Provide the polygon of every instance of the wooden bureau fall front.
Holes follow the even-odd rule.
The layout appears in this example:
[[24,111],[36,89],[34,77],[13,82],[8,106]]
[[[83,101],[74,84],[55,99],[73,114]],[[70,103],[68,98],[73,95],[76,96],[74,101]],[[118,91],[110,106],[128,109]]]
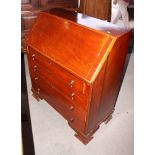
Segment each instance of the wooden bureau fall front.
[[100,124],[109,120],[113,112],[122,80],[122,73],[125,61],[130,35],[130,31],[125,29],[120,28],[107,22],[77,13],[59,9],[53,9],[45,12],[41,12],[28,35],[26,40],[28,60],[31,79],[33,96],[38,100],[41,99],[45,100],[54,108],[67,120],[69,125],[76,131],[76,137],[80,139],[86,145],[92,138],[93,133],[98,129]]

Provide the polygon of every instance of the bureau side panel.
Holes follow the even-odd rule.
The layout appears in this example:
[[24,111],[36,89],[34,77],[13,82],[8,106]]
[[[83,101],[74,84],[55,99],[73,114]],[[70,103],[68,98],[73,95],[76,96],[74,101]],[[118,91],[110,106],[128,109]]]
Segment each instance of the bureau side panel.
[[93,84],[92,95],[91,102],[88,111],[88,119],[86,124],[86,128],[85,133],[89,133],[99,126],[99,124],[107,119],[112,113],[114,109],[117,97],[119,92],[120,86],[122,81],[121,78],[124,66],[128,45],[130,34],[131,33],[128,33],[117,39],[109,55],[103,65],[98,75]]
[[130,35],[130,33],[128,33],[124,35],[117,39],[109,55],[107,64],[106,69],[103,86],[101,96],[100,103],[98,107],[98,123],[104,121],[110,116],[114,109],[115,104],[117,99],[122,81],[122,75],[126,57]]
[[86,125],[86,133],[88,133],[92,130],[96,128],[97,128],[98,124],[97,126],[97,119],[98,113],[97,115],[98,109],[98,107],[100,103],[102,90],[104,79],[106,66],[107,64],[107,59],[104,64],[101,69],[101,70],[98,75],[92,86],[92,93],[91,100],[88,110],[88,119]]

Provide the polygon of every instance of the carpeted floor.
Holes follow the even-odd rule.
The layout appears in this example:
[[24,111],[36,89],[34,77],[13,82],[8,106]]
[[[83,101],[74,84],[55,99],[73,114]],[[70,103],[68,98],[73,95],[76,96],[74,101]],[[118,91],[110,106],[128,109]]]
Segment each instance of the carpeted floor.
[[74,137],[74,132],[68,125],[64,118],[59,114],[50,106],[44,101],[37,102],[32,96],[31,89],[31,85],[26,56],[25,57],[26,76],[29,102],[30,110],[32,125],[33,136],[34,140],[35,152],[36,155],[134,155],[134,123],[133,118],[134,120],[133,108],[134,110],[133,100],[134,96],[133,95],[134,85],[133,87],[134,78],[133,74],[134,74],[133,68],[134,64],[134,53],[129,53],[127,57],[129,61],[127,68],[125,75],[119,95],[116,105],[115,111],[113,115],[113,119],[106,125],[102,124],[99,129],[94,135],[94,139],[87,145],[84,145],[78,140]]

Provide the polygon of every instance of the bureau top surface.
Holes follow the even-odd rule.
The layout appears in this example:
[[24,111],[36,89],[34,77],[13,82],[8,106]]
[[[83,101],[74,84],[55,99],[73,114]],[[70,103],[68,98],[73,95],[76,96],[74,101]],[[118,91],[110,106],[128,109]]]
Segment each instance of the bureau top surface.
[[53,8],[55,9],[46,10],[45,12],[61,17],[62,17],[69,20],[74,21],[74,22],[84,26],[90,27],[91,28],[102,32],[109,33],[109,31],[111,35],[114,36],[118,37],[119,36],[127,32],[127,29],[119,26],[115,24],[110,23],[106,21],[102,20],[92,17],[85,15],[81,13],[73,12],[63,9],[57,8]]
[[[98,67],[105,56],[114,39],[111,35],[101,32],[85,25],[78,24],[72,21],[62,17],[56,16],[56,12],[54,15],[50,13],[45,12],[39,13],[39,15],[30,32],[28,36],[27,42],[28,46],[30,46],[43,55],[47,57],[59,65],[80,78],[90,82],[93,78],[99,68]],[[63,14],[61,10],[58,14]],[[83,18],[83,23],[85,20]]]

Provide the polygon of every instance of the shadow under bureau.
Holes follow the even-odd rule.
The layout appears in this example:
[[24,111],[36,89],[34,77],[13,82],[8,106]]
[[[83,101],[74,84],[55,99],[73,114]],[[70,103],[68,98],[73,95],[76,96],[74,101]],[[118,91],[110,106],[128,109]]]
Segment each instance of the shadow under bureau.
[[108,122],[112,115],[122,80],[121,78],[126,56],[130,34],[130,30],[123,29],[104,21],[81,14],[60,9],[53,9],[40,13],[32,27],[26,39],[26,43],[29,67],[32,85],[32,89],[33,95],[37,100],[44,99],[64,117],[68,122],[68,123],[76,132],[75,136],[81,140],[86,145],[92,138],[93,133],[97,130],[102,122]]

